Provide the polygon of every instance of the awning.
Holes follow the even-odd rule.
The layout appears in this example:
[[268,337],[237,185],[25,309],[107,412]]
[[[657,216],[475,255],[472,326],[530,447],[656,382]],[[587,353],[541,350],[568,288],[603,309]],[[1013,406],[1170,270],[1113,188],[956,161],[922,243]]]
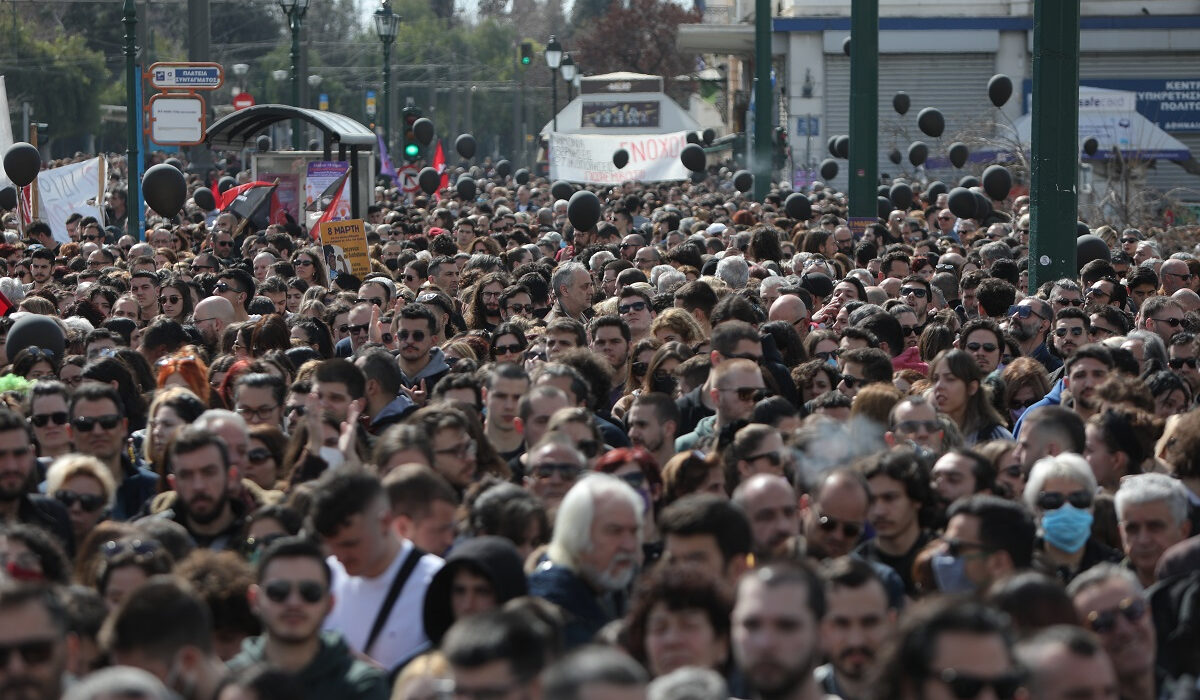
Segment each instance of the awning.
[[212,149],[238,150],[254,146],[253,141],[275,124],[296,119],[312,125],[322,133],[326,152],[335,143],[350,147],[374,148],[377,136],[369,129],[353,119],[337,113],[275,104],[255,106],[236,111],[213,123],[206,132],[206,141]]

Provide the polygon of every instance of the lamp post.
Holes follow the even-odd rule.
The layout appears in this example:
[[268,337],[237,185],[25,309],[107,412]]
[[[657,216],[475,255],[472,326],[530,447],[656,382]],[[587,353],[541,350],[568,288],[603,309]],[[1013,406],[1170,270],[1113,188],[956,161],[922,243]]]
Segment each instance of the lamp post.
[[249,65],[244,63],[238,63],[231,66],[232,72],[237,78],[237,84],[231,88],[231,94],[235,97],[244,91],[245,77],[248,73],[249,69]]
[[577,74],[577,66],[568,52],[563,58],[560,65],[560,72],[564,81],[566,82],[568,89],[568,101],[574,100],[573,89],[573,82]]
[[545,61],[552,74],[551,84],[552,88],[552,104],[553,116],[552,131],[557,131],[557,74],[559,70],[563,56],[563,50],[561,45],[553,34],[545,48]]
[[390,112],[391,98],[390,75],[390,58],[391,48],[396,36],[400,17],[392,12],[389,0],[382,0],[380,7],[374,14],[376,31],[382,45],[383,55],[383,142],[390,150],[390,131],[391,123]]
[[139,228],[140,212],[143,205],[140,191],[139,160],[139,143],[142,135],[138,133],[138,120],[136,116],[141,109],[137,92],[139,76],[136,61],[137,50],[135,33],[137,21],[134,0],[125,0],[123,8],[123,23],[125,27],[125,41],[124,52],[126,63],[127,119],[128,128],[127,157],[128,188],[127,197],[127,233],[136,240],[143,240]]
[[[302,20],[308,8],[310,0],[281,0],[280,6],[288,19],[292,39],[290,55],[290,73],[292,93],[292,105],[300,108],[300,86],[298,72],[299,54],[300,50],[299,41],[299,34]],[[294,150],[300,150],[300,132],[298,120],[292,119],[292,145]]]

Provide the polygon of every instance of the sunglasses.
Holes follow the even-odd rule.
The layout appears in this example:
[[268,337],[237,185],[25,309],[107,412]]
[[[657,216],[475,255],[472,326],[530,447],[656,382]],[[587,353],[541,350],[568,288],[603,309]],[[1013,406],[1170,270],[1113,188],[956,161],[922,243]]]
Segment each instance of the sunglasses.
[[1083,299],[1068,299],[1061,298],[1054,300],[1054,303],[1061,304],[1066,306],[1077,307],[1082,307],[1084,303]]
[[[397,338],[402,341],[407,341],[410,337],[415,342],[419,343],[424,341],[427,335],[425,331],[415,330],[417,331],[401,330],[396,333]],[[354,332],[355,327],[351,327],[351,331]]]
[[316,581],[306,580],[296,582],[278,579],[267,582],[263,587],[263,590],[269,600],[278,604],[286,602],[291,596],[293,589],[297,591],[304,602],[308,604],[314,604],[322,600],[325,594],[325,587]]
[[376,306],[382,306],[384,300],[379,297],[373,297],[369,298],[359,298],[355,300],[355,303],[368,303],[372,304]]
[[1064,504],[1069,502],[1074,508],[1085,509],[1093,505],[1094,498],[1092,494],[1084,490],[1078,490],[1065,495],[1059,492],[1042,492],[1038,495],[1037,504],[1040,509],[1047,511],[1055,510],[1061,508]]
[[896,428],[898,432],[909,434],[914,434],[920,431],[930,434],[940,431],[942,428],[940,423],[935,420],[907,420],[897,423]]
[[55,412],[47,414],[36,414],[30,417],[30,423],[36,427],[40,428],[45,427],[48,423],[52,422],[56,425],[65,425],[69,420],[69,416],[67,412]]
[[549,479],[557,473],[564,481],[574,481],[582,470],[579,466],[571,463],[565,463],[549,462],[537,465],[531,469],[538,479]]
[[853,539],[857,539],[861,534],[863,528],[861,524],[856,522],[839,520],[827,515],[821,514],[818,518],[817,523],[819,528],[826,533],[831,533],[840,528],[841,532],[846,538]]
[[518,314],[526,312],[532,313],[534,309],[533,304],[521,304],[510,304],[507,308],[508,312]]
[[937,674],[937,678],[945,684],[953,696],[959,700],[970,700],[979,696],[986,688],[991,687],[999,700],[1008,700],[1014,697],[1024,680],[1019,674],[1009,673],[991,677],[978,676],[961,672],[954,669],[946,669]]
[[731,388],[717,389],[720,391],[730,392],[736,394],[739,400],[744,401],[756,401],[766,397],[766,389],[759,387],[733,387]]
[[82,509],[87,512],[94,512],[105,506],[106,500],[103,496],[88,494],[81,494],[70,490],[60,489],[53,494],[54,498],[58,501],[65,507],[69,509],[76,503],[79,503]]
[[1098,634],[1105,634],[1114,630],[1117,623],[1118,615],[1125,617],[1128,622],[1135,623],[1141,619],[1147,611],[1147,604],[1143,599],[1130,597],[1121,601],[1116,608],[1089,612],[1086,619],[1089,628]]
[[1014,317],[1022,319],[1028,319],[1031,315],[1036,316],[1039,318],[1044,318],[1040,313],[1035,312],[1031,306],[1027,306],[1014,305],[1009,308],[1007,315],[1009,318]]
[[918,336],[924,331],[924,326],[918,325],[916,326],[901,326],[904,336]]
[[626,483],[632,488],[639,491],[644,489],[647,480],[645,474],[639,470],[640,471],[631,472],[621,475],[618,477]]
[[0,646],[0,668],[8,668],[13,653],[19,654],[25,665],[38,666],[48,663],[54,655],[56,643],[52,638],[43,640],[28,640]]
[[293,261],[293,265],[298,267],[309,266],[313,266],[314,262],[309,259],[300,259]]
[[840,349],[834,349],[836,350],[818,352],[814,353],[814,357],[826,362],[831,359],[837,359],[840,355]]
[[1023,401],[1014,399],[1008,403],[1011,410],[1025,410],[1042,399],[1031,398]]
[[1170,327],[1175,328],[1179,328],[1182,324],[1182,320],[1177,318],[1160,318],[1162,319],[1152,317],[1152,320],[1156,322],[1167,323]]
[[216,246],[227,247],[232,246],[234,242],[230,241],[216,241],[215,244]]
[[783,456],[778,452],[769,452],[767,453],[762,453],[757,455],[749,456],[745,458],[748,463],[752,463],[759,460],[766,460],[770,463],[772,467],[780,467],[784,461]]
[[177,295],[172,295],[168,296],[164,295],[159,297],[160,304],[172,304],[172,305],[180,303],[181,297]]
[[1111,295],[1104,291],[1103,287],[1090,287],[1086,292],[1086,297],[1096,297],[1107,298],[1111,296]]
[[110,541],[104,544],[102,548],[102,554],[107,560],[126,553],[131,553],[139,557],[144,557],[152,555],[159,551],[160,547],[158,543],[152,540],[144,540],[136,539],[128,542]]
[[966,346],[970,352],[977,352],[982,350],[989,353],[997,350],[998,346],[993,343],[989,343],[969,342]]
[[75,430],[82,432],[91,432],[98,423],[102,430],[111,430],[116,428],[119,424],[121,420],[121,416],[116,414],[111,414],[93,418],[82,416],[75,417],[72,421],[72,425]]
[[247,458],[250,463],[255,464],[261,464],[271,459],[272,456],[269,450],[262,448],[257,448],[250,450],[247,454]]
[[1190,357],[1188,358],[1174,358],[1169,360],[1168,363],[1169,367],[1176,370],[1181,369],[1185,366],[1192,369],[1196,369],[1198,365],[1198,359],[1195,357]]
[[205,270],[216,270],[215,266],[209,265],[205,265],[193,264],[190,268],[193,272]]
[[645,301],[638,301],[628,304],[618,306],[618,312],[622,315],[632,312],[639,312],[643,311],[648,307]]
[[639,361],[632,363],[631,368],[632,372],[634,376],[644,376],[648,370],[648,363]]
[[1122,238],[1120,243],[1127,244],[1135,244],[1140,242],[1140,239],[1134,238]]
[[919,299],[924,299],[927,295],[927,290],[919,287],[907,287],[901,289],[901,296],[905,296],[912,295]]
[[841,378],[846,385],[847,388],[853,389],[857,385],[861,385],[865,384],[865,380],[848,374],[843,374]]
[[231,285],[227,283],[222,281],[215,284],[214,289],[215,291],[220,292],[232,291],[236,293],[241,293],[241,290],[236,288]]
[[82,240],[90,242],[95,242],[103,240],[103,236],[92,234],[89,234],[82,236]]
[[935,265],[935,271],[954,272],[957,268],[955,265],[947,263],[944,263]]
[[518,343],[506,345],[496,345],[493,349],[493,353],[496,355],[502,355],[515,354],[523,352],[527,349],[525,346]]
[[1055,330],[1055,335],[1060,338],[1066,337],[1069,334],[1074,337],[1078,337],[1084,335],[1084,329],[1080,327],[1071,327],[1069,328],[1061,327],[1056,329]]

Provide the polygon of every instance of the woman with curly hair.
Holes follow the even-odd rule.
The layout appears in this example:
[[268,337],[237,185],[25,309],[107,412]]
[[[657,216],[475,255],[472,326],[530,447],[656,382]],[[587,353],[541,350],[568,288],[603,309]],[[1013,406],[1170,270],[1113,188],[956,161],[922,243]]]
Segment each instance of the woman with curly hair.
[[836,387],[841,380],[841,376],[837,369],[827,361],[820,359],[813,359],[797,367],[792,370],[792,378],[796,385],[802,403],[807,403]]
[[677,308],[667,308],[652,321],[649,331],[651,335],[661,343],[679,342],[692,346],[706,338],[704,330],[691,314],[683,309]]

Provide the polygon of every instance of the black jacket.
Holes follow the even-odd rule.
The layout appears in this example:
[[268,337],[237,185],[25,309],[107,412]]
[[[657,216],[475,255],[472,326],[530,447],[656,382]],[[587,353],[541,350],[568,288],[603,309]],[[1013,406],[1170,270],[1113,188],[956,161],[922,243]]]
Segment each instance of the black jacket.
[[434,576],[427,589],[424,602],[423,619],[425,631],[433,647],[439,646],[442,638],[454,621],[451,603],[451,589],[456,572],[464,568],[487,579],[491,584],[497,606],[526,594],[527,586],[522,560],[515,546],[506,538],[491,536],[479,536],[456,544],[445,560],[445,564]]

